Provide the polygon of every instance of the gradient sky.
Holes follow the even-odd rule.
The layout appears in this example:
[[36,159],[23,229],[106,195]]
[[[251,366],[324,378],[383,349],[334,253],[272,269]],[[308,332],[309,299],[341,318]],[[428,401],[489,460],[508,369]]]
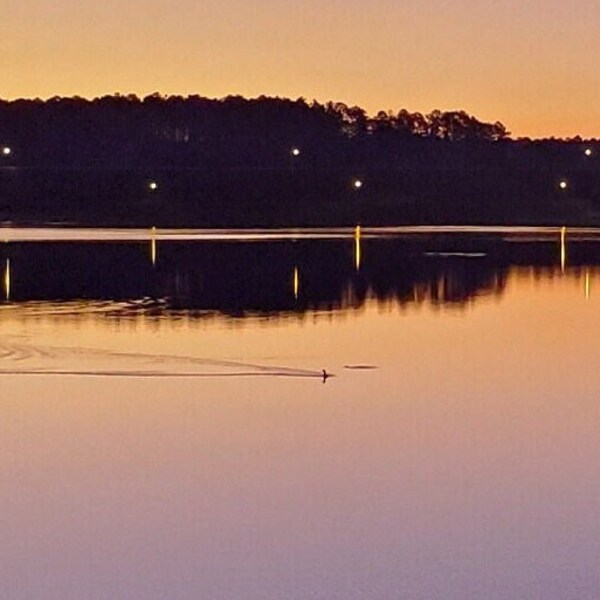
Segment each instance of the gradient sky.
[[78,95],[89,97],[117,92],[183,94],[197,93],[213,98],[237,93],[247,96],[270,95],[336,100],[365,107],[369,111],[405,108],[415,111],[464,109],[486,120],[500,120],[517,136],[600,136],[600,9],[596,0],[418,0],[101,0],[0,0],[0,98]]

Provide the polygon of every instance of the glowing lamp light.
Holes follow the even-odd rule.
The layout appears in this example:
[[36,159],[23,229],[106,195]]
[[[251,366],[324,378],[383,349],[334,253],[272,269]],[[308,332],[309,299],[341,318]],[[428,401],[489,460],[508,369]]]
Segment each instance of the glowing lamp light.
[[155,181],[151,181],[148,185],[149,190],[151,191],[155,191],[158,189],[158,185]]
[[354,179],[352,185],[355,190],[360,190],[363,186],[363,184],[362,180],[358,179]]
[[292,156],[296,157],[300,156],[301,152],[300,148],[294,147],[291,151]]
[[559,182],[559,187],[561,190],[565,190],[568,189],[568,181],[564,179]]
[[11,155],[12,151],[12,150],[10,147],[6,146],[2,148],[2,154],[3,156],[7,156]]
[[584,153],[586,157],[590,157],[592,156],[593,152],[591,148],[586,148],[584,152]]

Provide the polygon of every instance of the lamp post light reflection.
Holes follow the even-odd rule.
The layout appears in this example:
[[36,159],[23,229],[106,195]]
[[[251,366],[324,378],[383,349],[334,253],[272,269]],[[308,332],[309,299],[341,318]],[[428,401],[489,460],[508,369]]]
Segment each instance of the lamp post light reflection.
[[360,271],[362,254],[361,251],[361,228],[358,224],[355,229],[354,235],[355,249],[355,269],[357,272]]
[[150,247],[151,261],[153,268],[156,264],[157,258],[157,252],[156,231],[156,227],[153,226],[151,230],[151,249]]
[[4,274],[4,278],[5,298],[8,303],[11,297],[11,270],[10,259],[6,259]]
[[585,296],[586,300],[589,300],[591,296],[591,279],[589,270],[586,270],[585,275],[585,285],[584,283]]
[[300,286],[300,280],[298,267],[297,266],[294,268],[293,279],[293,287],[294,299],[298,301]]
[[561,265],[561,272],[564,273],[566,268],[567,258],[567,246],[566,244],[567,228],[562,226],[561,231],[561,251],[560,255]]

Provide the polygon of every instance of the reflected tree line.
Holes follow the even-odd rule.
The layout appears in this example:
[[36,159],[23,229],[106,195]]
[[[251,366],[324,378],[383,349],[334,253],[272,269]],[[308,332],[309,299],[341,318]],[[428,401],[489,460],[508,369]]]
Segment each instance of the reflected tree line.
[[[362,108],[338,102],[324,103],[262,97],[251,101],[235,95],[220,100],[154,94],[143,98],[115,95],[89,100],[78,98],[0,101],[0,219],[46,219],[97,223],[221,226],[255,226],[412,223],[487,222],[580,222],[593,216],[595,204],[600,202],[600,171],[597,167],[598,141],[512,139],[501,122],[484,122],[463,111],[433,111],[427,114],[402,110],[368,115]],[[358,194],[352,183],[359,179],[364,183]],[[558,189],[562,180],[568,181],[568,189]]]
[[[503,243],[499,240],[480,239],[458,242],[450,237],[437,237],[418,241],[398,240],[361,240],[259,243],[204,243],[162,242],[110,244],[87,243],[37,244],[12,244],[3,246],[4,292],[11,303],[37,301],[64,302],[86,300],[93,302],[117,303],[111,311],[114,316],[185,314],[194,318],[216,313],[232,316],[302,314],[318,311],[333,312],[362,308],[370,301],[401,307],[415,305],[448,305],[463,306],[484,296],[501,295],[505,289],[509,270],[524,265],[544,276],[561,275],[559,243],[551,242],[536,244]],[[578,243],[569,250],[569,267],[598,264],[597,244]],[[6,269],[10,269],[10,291],[6,287]],[[357,244],[361,244],[360,261],[357,260]]]

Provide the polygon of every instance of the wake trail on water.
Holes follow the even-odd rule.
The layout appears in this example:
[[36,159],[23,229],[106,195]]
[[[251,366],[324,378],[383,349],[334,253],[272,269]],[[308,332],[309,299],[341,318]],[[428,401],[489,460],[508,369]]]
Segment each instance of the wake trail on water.
[[[100,370],[94,371],[62,370],[0,370],[0,376],[66,376],[89,377],[108,377],[131,378],[169,378],[173,379],[182,378],[221,378],[238,377],[242,378],[247,377],[278,377],[315,378],[322,379],[322,374],[316,371],[309,373],[286,373],[275,371],[251,372],[219,373],[178,373],[135,371],[106,371]],[[336,377],[332,374],[327,377]]]
[[323,371],[284,366],[257,364],[257,363],[159,353],[124,352],[97,348],[53,346],[45,346],[32,343],[28,340],[1,338],[0,343],[0,375],[42,376],[119,377],[144,378],[199,378],[262,377],[323,378]]

